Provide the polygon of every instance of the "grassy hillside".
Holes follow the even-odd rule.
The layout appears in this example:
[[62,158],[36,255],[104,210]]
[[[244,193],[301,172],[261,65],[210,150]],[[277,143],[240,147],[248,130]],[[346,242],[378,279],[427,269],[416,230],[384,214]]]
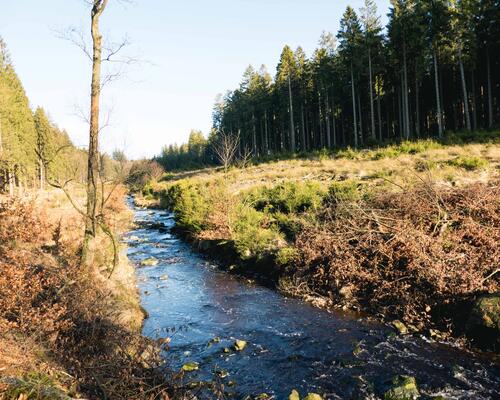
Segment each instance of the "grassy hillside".
[[496,244],[500,239],[498,172],[500,160],[500,145],[493,143],[454,145],[445,145],[430,141],[419,141],[364,151],[343,150],[333,153],[317,153],[298,158],[265,162],[245,168],[233,168],[226,174],[217,169],[207,169],[177,174],[168,174],[159,182],[152,182],[142,190],[146,199],[159,201],[160,205],[176,212],[177,227],[201,249],[218,255],[232,270],[247,274],[255,273],[270,278],[285,292],[313,300],[317,305],[367,311],[386,320],[402,320],[415,331],[425,331],[440,336],[462,336],[466,331],[474,300],[481,294],[499,291],[497,267],[500,255]]

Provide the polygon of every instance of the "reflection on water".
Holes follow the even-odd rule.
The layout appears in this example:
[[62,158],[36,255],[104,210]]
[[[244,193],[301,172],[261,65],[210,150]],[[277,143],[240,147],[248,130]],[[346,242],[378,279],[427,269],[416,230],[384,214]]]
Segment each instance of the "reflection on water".
[[[486,358],[448,346],[413,337],[397,337],[386,327],[339,314],[332,314],[315,308],[298,300],[286,298],[274,291],[257,285],[249,285],[244,281],[219,271],[199,256],[170,232],[174,222],[171,214],[160,211],[150,211],[135,209],[135,218],[140,228],[128,233],[129,258],[138,265],[146,258],[154,257],[159,260],[158,266],[138,268],[138,275],[143,305],[150,315],[144,325],[144,333],[152,338],[171,337],[171,348],[166,357],[173,368],[179,368],[187,361],[200,362],[200,370],[190,375],[195,379],[211,379],[214,369],[223,369],[230,374],[225,380],[235,382],[233,389],[238,399],[250,394],[268,393],[278,399],[286,399],[293,388],[302,393],[315,392],[324,394],[326,399],[379,399],[386,384],[394,375],[401,374],[415,376],[424,399],[440,395],[447,399],[500,399],[500,368]],[[223,352],[231,346],[236,338],[249,342],[247,348],[241,352]],[[220,343],[208,344],[212,338],[221,338]]]

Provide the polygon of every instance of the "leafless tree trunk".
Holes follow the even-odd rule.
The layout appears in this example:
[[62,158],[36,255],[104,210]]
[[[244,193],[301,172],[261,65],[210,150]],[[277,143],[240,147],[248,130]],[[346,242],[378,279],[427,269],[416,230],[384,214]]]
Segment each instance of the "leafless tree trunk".
[[99,152],[98,147],[99,125],[101,82],[102,42],[102,36],[99,29],[99,20],[106,7],[108,0],[93,0],[93,4],[91,12],[91,32],[93,44],[92,67],[91,94],[90,119],[88,159],[87,186],[87,203],[85,225],[84,243],[82,253],[82,259],[86,260],[88,253],[88,248],[90,240],[95,237],[97,224],[96,217],[99,170]]

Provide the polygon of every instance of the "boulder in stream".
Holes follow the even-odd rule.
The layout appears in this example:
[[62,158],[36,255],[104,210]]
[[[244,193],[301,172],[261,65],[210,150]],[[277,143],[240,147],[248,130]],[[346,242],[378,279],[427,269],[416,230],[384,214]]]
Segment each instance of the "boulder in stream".
[[150,257],[150,258],[145,259],[140,262],[140,265],[143,266],[155,266],[157,265],[159,261],[155,258],[154,257]]
[[199,369],[199,364],[195,362],[188,362],[182,366],[182,370],[186,372],[190,372],[195,371]]
[[308,395],[303,399],[306,400],[322,400],[322,398],[319,394],[313,393],[308,393]]
[[291,400],[300,400],[300,396],[297,390],[293,389],[295,390],[292,390],[291,394],[290,394],[288,399]]
[[393,378],[392,382],[392,386],[389,390],[385,392],[384,396],[384,400],[413,400],[419,398],[420,394],[418,390],[415,378],[413,377],[401,375]]
[[403,335],[408,334],[408,329],[404,323],[398,320],[396,320],[392,322],[392,325],[396,328],[399,333]]
[[500,348],[500,293],[494,293],[481,296],[475,301],[466,326],[468,336],[480,347],[498,349]]
[[247,345],[247,342],[243,340],[236,340],[233,346],[236,351],[243,351]]

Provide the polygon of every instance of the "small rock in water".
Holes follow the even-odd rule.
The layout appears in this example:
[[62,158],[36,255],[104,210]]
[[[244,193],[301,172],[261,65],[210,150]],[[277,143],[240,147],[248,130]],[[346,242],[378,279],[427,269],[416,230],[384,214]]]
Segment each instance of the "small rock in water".
[[162,275],[159,279],[163,281],[166,280],[168,280],[169,276],[167,274],[163,274],[165,275]]
[[322,398],[319,394],[313,393],[308,393],[308,395],[303,399],[306,400],[322,400]]
[[247,345],[247,342],[243,340],[236,340],[234,344],[234,349],[238,351],[243,351]]
[[262,393],[258,395],[254,398],[257,400],[266,400],[272,398],[266,393]]
[[408,329],[404,323],[398,320],[396,320],[392,322],[392,325],[397,329],[399,333],[403,335],[408,334]]
[[158,264],[158,260],[156,258],[152,257],[150,258],[148,258],[141,261],[140,264],[142,266],[156,266]]
[[420,394],[417,387],[415,378],[408,376],[396,376],[392,382],[392,386],[384,395],[384,400],[413,400],[419,398]]
[[297,390],[294,389],[289,396],[289,400],[300,400],[300,396]]
[[190,372],[195,371],[199,369],[199,364],[195,362],[188,362],[182,366],[182,370],[188,372]]

